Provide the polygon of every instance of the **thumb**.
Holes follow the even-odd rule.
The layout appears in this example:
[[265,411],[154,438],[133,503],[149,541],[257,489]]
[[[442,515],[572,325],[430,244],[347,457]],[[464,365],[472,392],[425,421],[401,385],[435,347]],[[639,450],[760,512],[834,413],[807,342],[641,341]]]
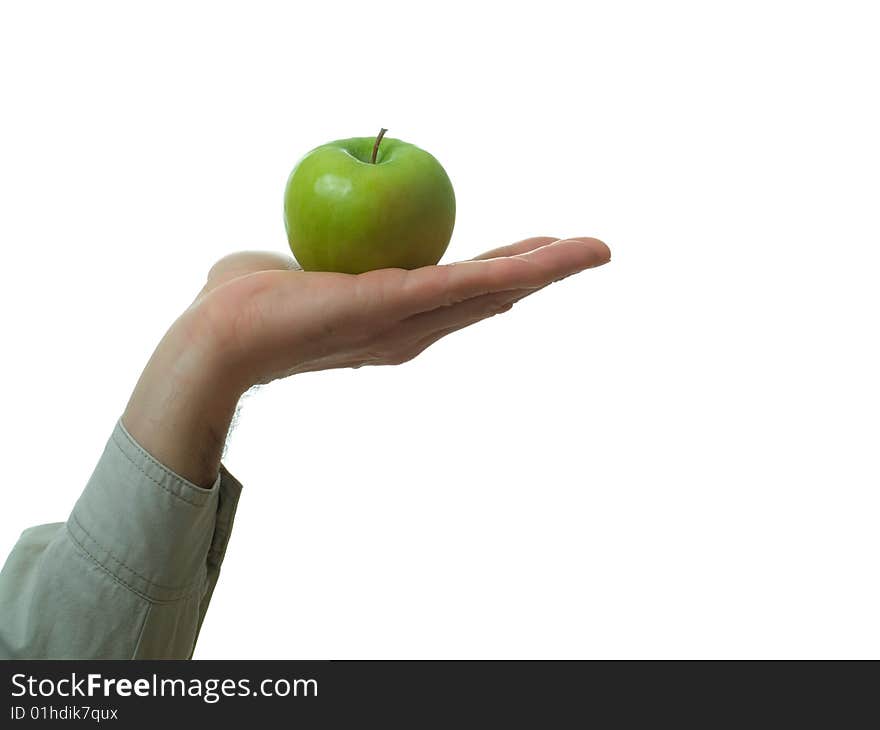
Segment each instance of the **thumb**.
[[273,252],[263,251],[242,251],[227,255],[215,262],[209,271],[207,277],[207,281],[197,296],[196,300],[213,290],[234,279],[261,271],[274,270],[300,270],[299,266],[292,257]]

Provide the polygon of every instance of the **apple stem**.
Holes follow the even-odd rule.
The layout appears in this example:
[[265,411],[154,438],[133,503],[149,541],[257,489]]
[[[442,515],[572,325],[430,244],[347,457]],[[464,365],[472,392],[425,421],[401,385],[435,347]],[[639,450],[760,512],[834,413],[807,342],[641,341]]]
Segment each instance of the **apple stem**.
[[375,164],[378,151],[380,143],[385,134],[388,130],[384,128],[381,128],[373,146],[371,160],[370,159],[371,164]]

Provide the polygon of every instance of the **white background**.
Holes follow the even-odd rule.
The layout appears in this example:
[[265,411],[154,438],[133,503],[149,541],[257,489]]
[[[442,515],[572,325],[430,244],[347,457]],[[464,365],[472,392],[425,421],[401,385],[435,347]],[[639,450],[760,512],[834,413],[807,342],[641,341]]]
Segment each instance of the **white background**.
[[303,152],[332,138],[373,135],[381,127],[436,154],[458,192],[458,218],[448,260],[533,235],[596,235],[613,247],[613,263],[542,292],[503,316],[447,339],[402,367],[312,374],[272,385],[246,397],[225,462],[246,485],[227,559],[196,653],[197,658],[880,657],[878,557],[878,267],[880,176],[877,25],[867,3],[395,2],[257,3],[80,2],[4,2],[0,11],[0,178],[4,411],[0,433],[4,470],[0,549],[5,554],[27,525],[63,519],[86,481],[153,345],[193,296],[214,259],[239,248],[286,249],[281,213],[285,177]]

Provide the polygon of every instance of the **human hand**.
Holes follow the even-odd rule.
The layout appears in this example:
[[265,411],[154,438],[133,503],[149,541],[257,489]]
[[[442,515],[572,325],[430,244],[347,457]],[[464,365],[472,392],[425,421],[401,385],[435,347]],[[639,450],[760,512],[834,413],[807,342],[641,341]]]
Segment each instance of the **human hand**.
[[225,367],[238,376],[240,389],[305,371],[406,362],[447,334],[511,308],[516,301],[553,282],[584,269],[605,263],[611,254],[605,245],[593,239],[532,238],[459,263],[424,267],[416,270],[384,269],[357,275],[300,271],[292,259],[275,253],[243,252],[230,255],[216,263],[194,305],[208,322],[214,346],[225,354]]
[[197,484],[208,485],[215,479],[226,434],[238,399],[249,387],[293,374],[323,369],[406,362],[449,333],[511,308],[515,302],[560,279],[607,262],[611,255],[606,245],[592,238],[556,239],[543,237],[529,239],[488,252],[472,260],[411,270],[383,269],[358,275],[300,271],[291,258],[272,253],[246,252],[229,255],[212,266],[207,282],[189,309],[172,326],[140,378],[122,420],[133,437],[163,463]]

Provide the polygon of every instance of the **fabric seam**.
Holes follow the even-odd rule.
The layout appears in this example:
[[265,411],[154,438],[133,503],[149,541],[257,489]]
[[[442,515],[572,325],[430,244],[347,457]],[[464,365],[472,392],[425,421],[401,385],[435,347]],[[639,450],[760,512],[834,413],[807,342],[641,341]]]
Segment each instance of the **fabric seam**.
[[145,632],[148,620],[153,608],[153,604],[148,602],[146,610],[133,651],[132,651],[130,659],[133,660],[137,657]]
[[121,418],[118,421],[118,433],[121,434],[125,441],[132,446],[144,460],[154,465],[166,474],[178,481],[185,487],[193,491],[201,496],[207,497],[214,490],[214,486],[206,488],[198,486],[175,472],[158,460],[150,453],[140,445],[126,429]]
[[[113,552],[94,537],[90,533],[83,525],[74,512],[69,516],[89,539],[93,543],[99,548],[107,553],[110,559],[126,569],[149,585],[166,591],[183,592],[191,592],[194,588],[195,582],[178,587],[165,585],[157,583],[142,575],[123,561],[113,554]],[[79,543],[75,536],[71,535],[75,541]]]
[[188,598],[196,592],[196,590],[192,590],[188,593],[175,599],[167,600],[162,600],[151,597],[136,588],[112,572],[104,565],[84,546],[73,536],[68,525],[65,525],[66,529],[65,531],[71,542],[75,547],[84,557],[92,562],[104,572],[113,580],[125,588],[146,601],[151,604],[158,605],[168,605],[177,603]]
[[206,502],[198,502],[190,500],[175,492],[146,472],[142,465],[137,463],[113,438],[113,443],[120,452],[125,458],[131,464],[146,477],[164,491],[177,499],[194,507],[203,507]]

